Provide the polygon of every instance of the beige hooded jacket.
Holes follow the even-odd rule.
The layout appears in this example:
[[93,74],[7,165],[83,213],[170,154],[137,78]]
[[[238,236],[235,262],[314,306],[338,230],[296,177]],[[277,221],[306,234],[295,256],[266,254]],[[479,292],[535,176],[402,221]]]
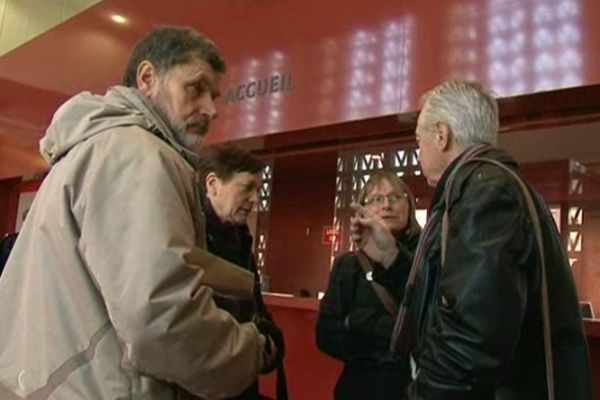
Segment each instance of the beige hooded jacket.
[[181,398],[181,387],[199,397],[217,399],[236,395],[255,380],[261,368],[264,339],[252,324],[238,324],[228,313],[217,308],[212,299],[213,287],[228,288],[229,283],[237,280],[237,288],[250,294],[253,286],[252,275],[204,251],[204,226],[192,162],[194,156],[178,144],[174,135],[143,96],[133,89],[115,86],[104,97],[83,93],[71,99],[60,108],[40,145],[41,153],[52,166],[37,195],[0,281],[0,399],[5,400],[111,400],[124,399],[169,400]]

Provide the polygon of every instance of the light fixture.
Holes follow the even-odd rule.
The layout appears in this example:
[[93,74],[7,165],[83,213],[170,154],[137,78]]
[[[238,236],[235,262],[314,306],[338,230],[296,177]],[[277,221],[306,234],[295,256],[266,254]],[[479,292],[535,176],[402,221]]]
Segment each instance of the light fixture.
[[114,14],[110,16],[110,17],[112,21],[118,24],[124,25],[124,24],[128,23],[128,19],[121,15],[117,14]]

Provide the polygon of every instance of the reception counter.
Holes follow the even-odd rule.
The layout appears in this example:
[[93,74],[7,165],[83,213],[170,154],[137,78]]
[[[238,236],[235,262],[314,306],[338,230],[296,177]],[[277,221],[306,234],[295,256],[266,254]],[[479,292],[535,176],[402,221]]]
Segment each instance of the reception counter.
[[[315,327],[319,305],[319,301],[312,298],[299,298],[265,294],[264,298],[267,306],[279,326],[283,330],[286,342],[286,351],[285,364],[290,398],[296,400],[331,400],[334,386],[341,371],[342,364],[324,355],[317,349],[315,339]],[[589,345],[596,399],[600,400],[600,334],[600,321],[584,321],[585,329]],[[275,373],[266,376],[262,376],[260,381],[261,393],[269,397],[275,398]]]
[[592,370],[592,379],[595,392],[595,399],[600,399],[600,320],[590,321],[584,321],[586,335],[588,339],[588,343],[590,355],[590,359]]
[[[312,298],[290,298],[268,295],[263,297],[266,304],[277,324],[283,331],[286,343],[285,366],[290,397],[294,400],[310,399],[315,400],[331,400],[334,386],[341,371],[342,364],[323,354],[316,348],[315,327],[318,311],[319,301]],[[261,377],[260,383],[261,393],[275,399],[275,373],[265,376]]]

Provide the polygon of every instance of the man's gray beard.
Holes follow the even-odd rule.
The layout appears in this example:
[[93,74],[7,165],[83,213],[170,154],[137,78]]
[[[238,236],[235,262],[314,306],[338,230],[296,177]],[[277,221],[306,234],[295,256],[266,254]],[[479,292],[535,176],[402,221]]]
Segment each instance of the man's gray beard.
[[179,143],[186,148],[191,151],[197,151],[198,147],[202,141],[202,137],[198,135],[195,135],[187,133],[184,128],[176,127],[171,120],[169,123],[172,127],[174,133]]
[[174,120],[170,115],[164,94],[161,92],[153,103],[158,113],[171,129],[175,136],[175,138],[180,145],[191,151],[197,151],[202,139],[201,135],[195,135],[187,133],[186,130],[185,122],[179,122]]

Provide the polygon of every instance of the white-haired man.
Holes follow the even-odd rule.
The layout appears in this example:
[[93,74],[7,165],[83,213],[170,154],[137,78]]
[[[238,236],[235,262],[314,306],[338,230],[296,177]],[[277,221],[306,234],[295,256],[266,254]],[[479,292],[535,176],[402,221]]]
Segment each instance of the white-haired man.
[[[429,219],[419,243],[402,307],[398,316],[392,342],[393,351],[412,353],[417,365],[417,377],[408,390],[408,399],[496,399],[547,399],[551,389],[557,399],[591,399],[591,386],[586,341],[578,308],[578,298],[568,262],[559,236],[547,207],[536,193],[521,180],[516,162],[505,152],[494,147],[498,129],[498,107],[494,98],[476,83],[449,80],[424,95],[416,132],[422,170],[429,184],[435,188]],[[365,250],[384,263],[394,259],[396,250],[379,237],[380,230],[364,209],[358,208],[357,236],[363,235],[367,225],[372,241],[379,242],[380,246],[365,246]],[[549,306],[549,329],[545,329],[543,314]],[[551,352],[553,363],[545,360]]]

